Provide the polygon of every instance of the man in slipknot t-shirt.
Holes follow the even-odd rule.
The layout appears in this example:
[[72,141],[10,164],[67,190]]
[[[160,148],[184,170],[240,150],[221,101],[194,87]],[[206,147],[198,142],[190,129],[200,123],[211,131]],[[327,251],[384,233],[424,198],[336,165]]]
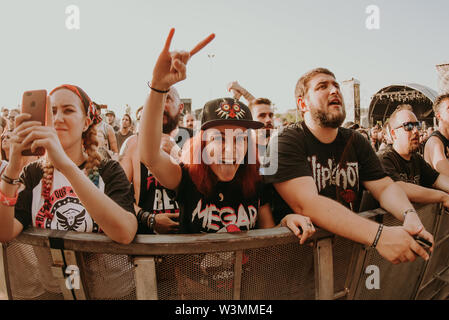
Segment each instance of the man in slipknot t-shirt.
[[[277,172],[266,176],[265,182],[273,184],[276,191],[274,205],[274,219],[277,223],[284,215],[294,212],[310,217],[313,223],[329,231],[357,242],[375,247],[382,256],[394,263],[413,261],[416,253],[426,259],[430,256],[411,236],[417,234],[433,242],[433,237],[424,228],[416,212],[405,194],[383,171],[380,163],[368,141],[355,131],[340,127],[346,117],[342,93],[333,73],[321,67],[306,73],[299,79],[295,91],[298,106],[305,121],[285,128],[276,138],[272,138],[269,148],[270,168],[277,164]],[[385,227],[353,213],[358,209],[361,190],[367,188],[379,202],[382,207],[404,223],[402,227]]]

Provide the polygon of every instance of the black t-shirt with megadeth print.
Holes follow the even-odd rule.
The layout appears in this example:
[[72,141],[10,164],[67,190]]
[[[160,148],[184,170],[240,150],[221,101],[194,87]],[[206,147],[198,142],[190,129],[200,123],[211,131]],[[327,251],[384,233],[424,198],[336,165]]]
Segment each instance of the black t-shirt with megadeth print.
[[268,198],[262,194],[264,192],[262,183],[258,184],[257,192],[251,197],[246,198],[243,193],[240,187],[236,186],[234,180],[229,182],[217,182],[213,191],[212,196],[207,196],[199,192],[191,178],[187,168],[183,164],[181,182],[178,188],[178,195],[177,199],[181,208],[180,223],[180,233],[197,233],[232,232],[247,231],[255,228],[259,207],[265,204]]
[[[99,232],[100,228],[87,211],[76,194],[67,178],[60,172],[56,169],[54,169],[52,186],[50,198],[50,207],[47,214],[44,205],[45,205],[44,198],[41,196],[43,171],[42,166],[39,162],[34,162],[25,167],[21,179],[25,187],[19,194],[17,203],[15,207],[15,217],[25,228],[29,226],[59,230],[85,232]],[[134,200],[132,187],[127,179],[125,174],[118,162],[111,160],[103,160],[99,167],[99,172],[100,176],[98,188],[125,210],[134,213],[134,209],[133,204]],[[80,170],[84,168],[85,163],[80,166]]]
[[[359,133],[353,130],[339,127],[336,139],[332,143],[326,144],[319,141],[307,127],[304,123],[297,123],[289,126],[279,133],[276,139],[272,139],[271,143],[278,142],[276,154],[270,154],[271,145],[267,151],[271,163],[277,160],[278,170],[272,175],[264,175],[265,183],[279,183],[299,177],[308,176],[313,177],[319,194],[335,200],[354,211],[358,211],[363,189],[362,182],[381,179],[386,176],[374,151],[367,140]],[[276,225],[285,215],[293,212],[276,191],[274,191],[272,209]]]

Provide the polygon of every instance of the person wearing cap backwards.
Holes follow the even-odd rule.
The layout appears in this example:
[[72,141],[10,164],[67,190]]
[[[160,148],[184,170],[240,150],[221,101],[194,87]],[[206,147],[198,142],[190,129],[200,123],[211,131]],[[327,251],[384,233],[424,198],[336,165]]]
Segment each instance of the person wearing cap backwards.
[[[71,85],[61,85],[50,92],[47,102],[47,127],[36,121],[27,121],[31,116],[27,114],[21,114],[15,118],[15,127],[10,140],[10,162],[1,176],[0,187],[0,242],[7,242],[16,238],[25,228],[31,227],[68,231],[104,233],[117,243],[128,244],[134,239],[137,229],[137,220],[134,212],[132,188],[118,162],[110,160],[103,160],[97,150],[97,141],[96,126],[101,119],[87,94],[79,87]],[[127,291],[131,292],[129,285],[117,280],[127,276],[132,282],[132,273],[123,270],[106,274],[111,277],[101,285],[93,278],[94,297],[101,298],[113,296],[120,297]],[[24,167],[24,156],[20,153],[27,148],[34,152],[38,148],[45,148],[46,154],[42,159]],[[51,275],[42,282],[52,292],[59,292],[57,281]],[[90,267],[95,268],[96,263],[92,260]]]
[[[340,127],[346,116],[342,93],[333,73],[326,68],[316,68],[301,76],[296,85],[295,94],[298,109],[303,113],[304,122],[291,125],[278,134],[277,145],[270,143],[268,151],[271,163],[277,163],[277,170],[274,174],[265,176],[265,183],[273,183],[278,194],[274,197],[274,211],[275,221],[281,219],[286,211],[300,213],[309,217],[317,225],[331,232],[357,242],[374,247],[385,258],[393,263],[412,261],[416,259],[415,253],[427,260],[430,255],[414,240],[413,235],[420,235],[433,243],[433,237],[424,227],[405,193],[383,171],[379,160],[368,142],[356,131]],[[363,218],[354,213],[358,211],[362,188],[368,189],[384,209],[394,215],[404,225],[395,227],[384,226],[368,219]]]
[[[271,217],[270,206],[263,202],[261,178],[258,169],[259,165],[254,145],[247,130],[260,128],[264,124],[253,120],[249,108],[235,99],[231,98],[216,99],[206,103],[202,111],[201,130],[183,147],[182,163],[176,163],[160,148],[163,107],[167,92],[176,83],[186,78],[186,64],[191,57],[205,46],[214,38],[213,33],[201,42],[191,52],[170,52],[169,49],[174,32],[172,28],[154,68],[150,93],[143,111],[138,143],[142,162],[148,167],[162,185],[177,192],[177,199],[181,208],[180,221],[180,233],[219,232],[232,232],[249,230],[256,227],[256,220],[260,217],[262,225],[266,216]],[[315,231],[309,219],[300,215],[290,215],[290,220],[286,219],[282,222],[302,226],[304,231],[302,237],[297,229],[296,235],[301,238],[301,244]]]

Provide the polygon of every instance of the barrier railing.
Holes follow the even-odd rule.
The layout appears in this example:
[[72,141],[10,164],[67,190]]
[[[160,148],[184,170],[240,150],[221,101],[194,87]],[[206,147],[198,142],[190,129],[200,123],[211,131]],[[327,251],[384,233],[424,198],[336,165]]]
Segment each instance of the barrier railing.
[[[430,260],[426,262],[419,257],[415,262],[394,265],[385,260],[374,250],[319,229],[305,245],[299,245],[298,239],[286,228],[267,229],[238,233],[179,235],[138,235],[131,245],[121,245],[100,234],[55,231],[42,229],[30,229],[25,231],[14,241],[3,244],[0,274],[0,297],[2,282],[7,299],[218,299],[222,300],[243,299],[251,300],[270,299],[447,299],[449,292],[449,214],[436,204],[421,207],[417,210],[427,230],[435,235],[435,248]],[[380,209],[362,213],[365,217],[381,221],[386,225],[400,225],[398,221]]]

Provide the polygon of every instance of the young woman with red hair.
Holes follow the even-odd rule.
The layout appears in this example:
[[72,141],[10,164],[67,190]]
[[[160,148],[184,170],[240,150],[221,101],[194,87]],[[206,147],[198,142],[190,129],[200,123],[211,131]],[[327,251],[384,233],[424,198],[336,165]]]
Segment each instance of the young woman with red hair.
[[[259,129],[263,124],[253,120],[249,108],[239,101],[231,98],[216,99],[208,102],[203,109],[200,132],[184,147],[182,162],[179,164],[172,160],[161,148],[162,116],[166,97],[170,87],[186,78],[186,65],[190,57],[207,45],[215,36],[211,35],[201,42],[191,52],[169,52],[170,45],[174,32],[172,28],[154,68],[149,97],[143,110],[138,141],[141,160],[164,187],[177,191],[177,201],[181,208],[180,229],[181,233],[246,231],[256,227],[256,222],[261,227],[274,225],[269,204],[263,194],[258,159],[249,129]],[[301,244],[315,231],[309,219],[298,214],[289,215],[282,223],[296,230],[296,235],[301,237]],[[147,220],[150,229],[154,223],[154,214],[148,214],[140,220]],[[301,227],[304,232],[300,235],[297,226]]]

